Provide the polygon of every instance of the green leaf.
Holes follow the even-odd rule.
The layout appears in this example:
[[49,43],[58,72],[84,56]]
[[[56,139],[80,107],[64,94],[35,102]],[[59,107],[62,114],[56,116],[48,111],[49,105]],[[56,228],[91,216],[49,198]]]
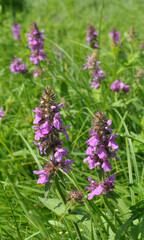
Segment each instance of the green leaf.
[[118,194],[114,192],[112,192],[108,194],[107,197],[108,198],[112,200],[110,201],[113,201],[115,205],[119,210],[121,214],[124,214],[124,216],[127,220],[131,215],[129,208],[125,203],[123,199]]
[[65,208],[61,201],[59,199],[55,198],[51,198],[47,200],[43,199],[45,198],[40,198],[39,196],[39,199],[44,205],[46,207],[58,215],[63,215],[65,212]]
[[138,194],[141,195],[139,196],[144,198],[144,188],[143,187],[139,185],[140,186],[133,185],[131,186],[134,191]]
[[[130,226],[137,215],[138,214],[136,214],[132,215],[123,225],[122,224],[119,230],[117,231],[115,239],[119,239],[120,237],[128,228]],[[131,234],[131,239],[135,240],[134,239]]]

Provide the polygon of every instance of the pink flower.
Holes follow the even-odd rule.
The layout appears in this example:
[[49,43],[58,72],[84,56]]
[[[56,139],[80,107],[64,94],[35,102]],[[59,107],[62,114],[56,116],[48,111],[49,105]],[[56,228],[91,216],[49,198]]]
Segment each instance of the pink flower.
[[20,40],[21,39],[20,36],[20,30],[21,26],[18,24],[14,23],[12,27],[12,29],[15,41],[16,40]]
[[12,72],[16,74],[19,74],[21,72],[22,73],[27,71],[26,66],[26,64],[25,66],[21,58],[17,58],[15,55],[14,60],[14,62],[11,61],[10,67],[9,67],[11,71]]
[[44,169],[40,171],[33,171],[34,174],[40,174],[39,178],[37,182],[37,184],[44,184],[49,181],[48,176],[48,171],[47,173]]
[[117,45],[119,44],[120,33],[113,28],[111,32],[109,34],[112,38],[114,44]]
[[1,121],[3,116],[5,116],[5,112],[3,111],[3,107],[1,107],[0,110],[0,121]]
[[119,81],[121,80],[117,80],[113,82],[110,88],[113,92],[119,92],[121,90],[125,92],[129,92],[130,85],[126,85],[122,82]]
[[63,156],[68,155],[68,150],[62,147],[61,148],[59,147],[57,148],[56,149],[56,153],[55,151],[54,157],[55,157],[57,162],[61,162],[63,158]]
[[60,118],[60,114],[59,109],[64,105],[61,103],[58,105],[56,104],[55,99],[55,95],[52,88],[46,88],[40,102],[40,103],[41,104],[32,111],[36,113],[33,123],[37,125],[32,127],[36,130],[35,135],[35,139],[34,144],[39,147],[40,153],[41,154],[45,154],[47,157],[50,153],[50,161],[47,163],[45,163],[43,170],[39,171],[34,171],[34,174],[40,174],[37,184],[38,183],[44,184],[53,178],[53,176],[60,167],[63,171],[73,170],[72,169],[69,165],[75,161],[73,160],[67,159],[63,162],[63,157],[67,155],[68,155],[68,150],[62,146],[63,143],[60,138],[60,133],[62,133],[67,136],[66,137],[68,140],[68,136],[67,133],[65,129],[70,127],[70,125],[69,125],[65,127],[62,126],[63,121]]

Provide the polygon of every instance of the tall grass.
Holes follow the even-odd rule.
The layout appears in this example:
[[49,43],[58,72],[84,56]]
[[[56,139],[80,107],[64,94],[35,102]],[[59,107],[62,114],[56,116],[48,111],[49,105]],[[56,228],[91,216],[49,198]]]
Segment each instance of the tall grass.
[[[144,220],[144,187],[143,183],[144,173],[143,162],[144,126],[144,116],[143,79],[137,82],[136,72],[144,66],[143,50],[138,47],[143,41],[143,8],[144,4],[143,0],[113,1],[85,0],[81,1],[73,0],[52,1],[41,0],[37,1],[26,1],[21,9],[13,7],[14,1],[9,1],[9,7],[3,6],[3,0],[0,6],[1,15],[0,42],[1,46],[0,73],[0,105],[5,109],[5,116],[0,123],[0,239],[23,239],[27,240],[58,239],[64,240],[77,239],[105,240],[124,239],[144,239],[144,232],[143,228]],[[63,139],[64,144],[69,151],[70,158],[74,158],[73,171],[66,173],[60,171],[56,178],[56,184],[51,186],[36,185],[37,177],[33,174],[33,170],[37,169],[41,170],[46,157],[40,154],[33,142],[34,136],[33,123],[34,115],[32,111],[39,104],[39,100],[46,85],[55,88],[57,104],[62,100],[64,104],[61,114],[65,125],[72,124],[68,131],[70,138],[69,142]],[[97,181],[98,177],[95,170],[90,170],[83,160],[86,156],[85,152],[88,135],[94,115],[99,110],[104,111],[108,118],[113,120],[112,128],[119,134],[117,140],[119,147],[118,155],[120,161],[112,161],[112,173],[116,174],[115,190],[107,195],[96,196],[88,202],[88,192],[84,189],[90,183],[86,180],[88,176]],[[86,61],[87,55],[91,55],[93,51],[86,42],[86,26],[89,21],[99,32],[99,58],[105,77],[99,89],[91,89],[89,83],[93,77],[87,70],[83,71],[83,65]],[[39,28],[45,30],[45,40],[44,47],[49,59],[41,63],[45,70],[43,77],[33,78],[33,64],[29,62],[29,52],[26,33],[30,32],[31,22],[36,22]],[[9,67],[14,55],[23,59],[24,63],[28,65],[29,71],[25,78],[23,74],[15,75],[10,72]],[[131,86],[130,92],[123,96],[110,90],[111,85],[117,78]],[[74,187],[84,193],[84,206],[79,204],[72,205],[72,203],[66,202],[69,193]],[[111,40],[108,34],[113,26],[121,33],[122,53],[118,48],[114,50],[111,46]],[[21,41],[14,41],[11,29],[14,21],[21,25]],[[128,36],[129,29],[133,24],[138,38],[134,43],[130,42]],[[62,56],[60,62],[52,49],[60,51]]]

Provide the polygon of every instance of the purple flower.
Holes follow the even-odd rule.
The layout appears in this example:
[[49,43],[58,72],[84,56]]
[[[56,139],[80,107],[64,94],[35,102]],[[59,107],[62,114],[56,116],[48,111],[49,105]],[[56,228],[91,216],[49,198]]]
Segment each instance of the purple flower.
[[118,92],[124,87],[124,83],[119,81],[120,80],[115,80],[117,81],[114,81],[110,88],[113,92]]
[[111,158],[115,158],[118,162],[120,160],[115,154],[115,152],[118,150],[111,151],[113,150],[110,150],[110,154]]
[[44,67],[43,69],[39,68],[37,68],[37,69],[33,71],[34,74],[34,78],[42,75],[42,72],[45,72]]
[[97,150],[96,149],[96,147],[90,146],[89,146],[86,151],[87,156],[88,155],[91,155],[93,151]]
[[129,92],[130,85],[125,85],[123,89],[124,92]]
[[64,172],[68,172],[67,167],[69,170],[73,170],[69,165],[73,163],[75,161],[73,159],[69,160],[70,159],[66,159],[65,161],[61,163],[61,166]]
[[22,73],[27,71],[26,66],[26,64],[25,66],[21,58],[17,58],[15,55],[14,60],[14,62],[11,62],[10,67],[11,72],[18,74],[21,72],[22,72]]
[[97,30],[89,23],[88,22],[87,29],[87,37],[86,39],[89,43],[90,41],[90,46],[93,48],[98,48],[98,44],[97,40],[98,34]]
[[3,107],[1,107],[0,110],[0,121],[1,121],[3,116],[5,116],[5,112],[3,111]]
[[20,34],[20,30],[21,26],[18,24],[14,23],[12,27],[12,29],[15,41],[16,40],[20,40],[21,39]]
[[41,102],[40,107],[35,108],[35,110],[33,110],[36,114],[33,123],[39,126],[33,126],[36,131],[35,136],[35,140],[38,141],[41,137],[41,141],[42,142],[35,144],[39,146],[41,154],[42,153],[43,153],[42,149],[44,149],[44,153],[51,151],[53,148],[55,152],[58,146],[59,148],[62,144],[61,140],[59,138],[59,133],[62,132],[66,137],[68,140],[68,136],[66,131],[65,128],[69,128],[71,126],[63,127],[62,125],[63,121],[60,118],[60,114],[59,110],[63,105],[61,102],[58,106],[55,102],[54,97],[55,95],[50,88],[47,88],[42,98],[41,97]]
[[63,156],[68,155],[68,150],[62,147],[61,148],[59,147],[57,148],[56,149],[56,153],[55,151],[54,157],[55,157],[57,162],[61,162],[63,158]]
[[122,82],[119,81],[121,80],[117,80],[113,82],[110,88],[113,92],[119,92],[121,90],[125,92],[129,92],[130,85],[126,85]]
[[69,128],[70,128],[71,125],[67,125],[66,127],[61,127],[61,130],[64,135],[65,135],[67,140],[69,140],[69,137],[66,130],[64,129]]
[[111,191],[113,191],[114,187],[115,180],[114,182],[114,180],[116,176],[117,175],[113,174],[108,178],[106,178],[104,182],[101,185],[100,181],[99,183],[93,180],[89,177],[88,178],[89,181],[91,182],[90,187],[86,187],[86,189],[91,191],[90,196],[89,194],[88,200],[91,200],[95,195],[97,195],[95,196],[100,195],[105,191],[106,194],[110,192]]
[[88,160],[89,165],[89,169],[93,169],[95,167],[100,166],[102,161],[101,160],[97,155],[93,154],[90,155],[92,156],[89,156],[83,160],[83,162],[87,162]]
[[98,88],[100,84],[98,84],[100,83],[94,80],[93,82],[88,82],[91,84],[91,88]]
[[[43,43],[44,41],[43,36],[44,36],[43,32],[44,32],[43,30],[40,32],[36,24],[37,23],[32,23],[31,29],[31,33],[29,35],[27,32],[28,38],[28,44],[31,51],[30,60],[31,61],[36,65],[41,61],[43,61],[46,57],[47,59],[46,53],[44,53],[44,48],[43,50],[44,45]],[[36,74],[35,72],[35,78],[38,74],[38,73]]]
[[44,169],[40,171],[33,171],[34,174],[40,174],[39,178],[37,182],[37,184],[44,184],[49,181],[48,176],[48,174]]
[[103,170],[107,172],[111,171],[111,164],[107,159],[103,159],[103,161],[102,168],[105,169]]
[[65,128],[69,128],[71,126],[63,127],[62,125],[63,121],[60,117],[60,113],[59,110],[63,105],[61,102],[58,106],[55,101],[55,95],[52,88],[47,88],[44,92],[43,97],[42,97],[40,102],[40,106],[35,108],[36,109],[32,111],[36,113],[33,123],[37,125],[32,127],[36,130],[35,135],[35,139],[34,144],[39,147],[40,153],[43,154],[43,153],[48,156],[50,153],[50,162],[46,163],[43,170],[39,172],[33,172],[36,174],[40,174],[40,179],[39,177],[38,183],[42,183],[42,184],[48,181],[59,168],[63,169],[63,171],[67,172],[67,169],[72,170],[70,166],[70,164],[74,162],[73,158],[72,160],[67,159],[63,161],[64,156],[68,155],[68,151],[66,148],[62,147],[63,142],[60,139],[60,133],[62,133],[67,136],[66,137],[68,140],[68,136],[66,131]]
[[88,200],[91,200],[94,196],[95,195],[101,195],[103,193],[104,187],[102,184],[98,183],[90,178],[91,177],[88,177],[88,181],[90,181],[91,182],[90,187],[86,187],[86,189],[91,191],[90,196],[89,194]]
[[113,191],[114,187],[114,182],[115,184],[114,178],[115,180],[116,176],[115,174],[112,174],[109,178],[105,179],[104,183],[103,183],[106,194],[110,191]]
[[108,34],[112,37],[112,41],[113,45],[117,46],[119,43],[119,41],[120,33],[113,28],[112,28],[111,32]]
[[117,145],[113,139],[117,137],[118,136],[117,132],[116,134],[111,136],[108,141],[108,147],[110,147],[114,149],[115,150],[117,150],[119,148],[118,143]]
[[36,113],[35,116],[35,120],[34,118],[33,124],[35,124],[39,125],[41,120],[42,120],[42,115],[41,117],[42,112],[39,108],[35,108],[35,110],[31,110]]
[[100,141],[98,137],[96,136],[91,137],[89,140],[86,141],[87,144],[93,147],[97,146]]
[[60,117],[60,112],[57,112],[54,117],[53,119],[53,123],[54,127],[60,130],[61,126],[61,125],[63,122],[63,120],[58,118]]
[[83,65],[85,65],[86,66],[82,69],[86,70],[84,69],[89,69],[94,78],[93,77],[93,82],[90,82],[91,86],[91,88],[96,87],[94,88],[98,88],[102,79],[104,78],[104,76],[103,72],[100,68],[100,63],[102,62],[98,61],[97,60],[97,51],[96,49],[91,57],[89,56],[88,55],[87,63]]
[[102,145],[97,149],[96,153],[100,159],[105,159],[106,155],[107,155],[107,151],[105,149],[104,145]]
[[90,163],[89,164],[89,169],[92,169],[96,167],[100,168],[99,174],[100,178],[100,182],[96,182],[90,178],[87,179],[91,182],[90,187],[86,187],[86,189],[90,190],[91,192],[88,198],[89,200],[93,198],[95,194],[96,195],[99,195],[103,193],[103,192],[108,193],[108,192],[113,190],[114,186],[114,180],[116,176],[113,174],[102,182],[101,180],[106,172],[112,171],[111,170],[111,164],[110,160],[114,158],[118,160],[119,160],[116,156],[115,154],[118,149],[118,144],[116,144],[114,140],[118,135],[117,133],[113,135],[112,136],[113,129],[109,126],[112,124],[112,120],[107,120],[103,113],[104,112],[98,111],[93,121],[93,126],[89,133],[91,137],[90,139],[85,142],[89,145],[85,153],[89,156],[82,161]]
[[[116,158],[115,152],[118,150],[118,145],[115,143],[114,138],[115,138],[119,135],[117,133],[113,135],[112,134],[113,129],[110,128],[111,123],[112,125],[112,120],[108,120],[107,122],[106,116],[104,116],[102,112],[99,111],[96,115],[94,120],[93,123],[93,128],[89,133],[92,137],[88,140],[85,142],[89,145],[86,151],[86,155],[90,155],[82,161],[90,163],[89,164],[89,168],[91,169],[95,167],[100,166],[106,172],[111,170],[111,164],[108,159],[109,158]],[[111,149],[111,148],[115,150],[113,152]]]

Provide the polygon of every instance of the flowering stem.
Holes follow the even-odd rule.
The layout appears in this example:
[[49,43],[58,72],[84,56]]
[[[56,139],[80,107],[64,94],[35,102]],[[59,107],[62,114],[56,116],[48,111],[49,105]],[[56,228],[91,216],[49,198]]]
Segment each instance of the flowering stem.
[[66,205],[66,200],[64,195],[60,187],[58,179],[58,177],[56,174],[55,179],[55,184],[56,190],[64,206]]
[[[55,179],[55,185],[57,193],[59,196],[64,205],[65,207],[66,205],[66,200],[64,195],[59,184],[58,177],[56,174]],[[75,228],[77,235],[79,239],[80,240],[82,240],[82,237],[78,226],[76,222],[72,221],[73,224]],[[67,211],[70,213],[70,210]]]

